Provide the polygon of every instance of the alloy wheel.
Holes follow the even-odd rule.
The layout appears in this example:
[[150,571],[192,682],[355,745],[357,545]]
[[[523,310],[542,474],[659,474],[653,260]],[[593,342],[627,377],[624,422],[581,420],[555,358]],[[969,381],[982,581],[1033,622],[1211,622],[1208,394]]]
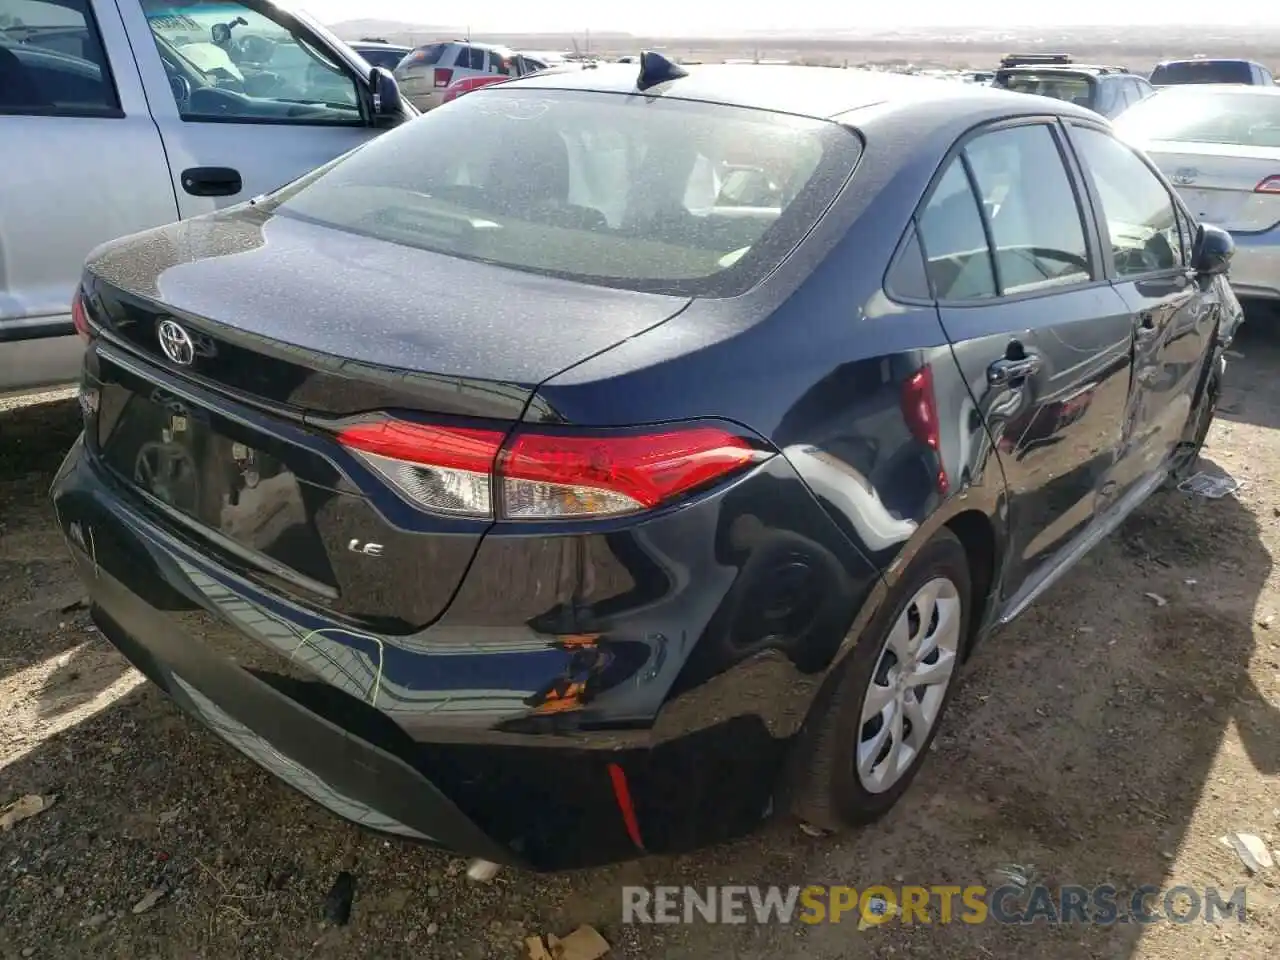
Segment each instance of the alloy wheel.
[[907,773],[923,750],[940,713],[958,661],[962,617],[961,600],[955,584],[949,578],[937,577],[924,584],[905,606],[887,636],[863,700],[855,764],[861,786],[872,794],[887,791]]

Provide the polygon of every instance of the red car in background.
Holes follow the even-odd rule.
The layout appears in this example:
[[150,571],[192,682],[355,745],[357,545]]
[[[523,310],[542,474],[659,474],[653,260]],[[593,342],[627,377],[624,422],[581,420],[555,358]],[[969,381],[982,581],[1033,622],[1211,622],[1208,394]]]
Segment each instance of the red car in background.
[[580,62],[568,61],[548,62],[526,54],[517,54],[514,58],[516,70],[506,73],[475,75],[463,77],[451,83],[443,93],[441,104],[447,103],[467,93],[484,86],[502,82],[534,73],[582,68],[585,64]]
[[483,86],[510,80],[510,76],[498,74],[490,74],[465,77],[455,81],[448,86],[443,94],[441,103],[445,104],[464,94]]

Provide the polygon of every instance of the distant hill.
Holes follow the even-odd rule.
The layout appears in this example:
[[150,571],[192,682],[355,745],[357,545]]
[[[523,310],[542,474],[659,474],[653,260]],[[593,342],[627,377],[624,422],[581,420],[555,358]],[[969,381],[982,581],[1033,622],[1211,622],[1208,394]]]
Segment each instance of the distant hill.
[[437,35],[443,37],[462,36],[465,32],[465,27],[449,26],[438,26],[372,18],[362,18],[342,21],[328,25],[330,29],[341,38],[347,40],[354,40],[364,36],[389,38],[393,34],[410,34]]
[[[914,64],[921,67],[990,67],[1008,52],[1066,52],[1081,62],[1123,63],[1133,69],[1149,69],[1157,60],[1198,55],[1251,58],[1280,69],[1276,56],[1280,45],[1280,28],[1265,26],[1250,28],[1227,26],[1200,27],[1149,25],[1138,27],[934,27],[862,30],[793,30],[710,36],[645,36],[609,31],[499,34],[472,32],[475,41],[502,43],[519,50],[579,50],[607,58],[653,48],[686,60],[713,62],[733,58],[782,58],[795,62],[839,66],[865,63]],[[329,27],[344,40],[377,37],[408,45],[467,36],[467,26],[421,24],[377,18],[360,18],[336,22]]]

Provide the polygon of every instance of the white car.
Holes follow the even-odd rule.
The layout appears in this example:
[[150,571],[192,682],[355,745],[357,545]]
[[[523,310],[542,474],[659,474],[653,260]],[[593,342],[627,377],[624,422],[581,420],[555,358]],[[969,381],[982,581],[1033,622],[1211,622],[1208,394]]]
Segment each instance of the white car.
[[1169,179],[1196,220],[1212,223],[1231,232],[1236,246],[1228,277],[1238,296],[1280,302],[1280,86],[1190,85],[1166,86],[1113,121],[1117,133],[1146,152]]
[[388,72],[375,70],[345,44],[305,15],[249,0],[0,0],[0,394],[64,385],[79,377],[83,350],[71,304],[87,254],[106,241],[247,201],[347,152],[417,113],[399,94]]
[[394,74],[402,94],[423,112],[442,105],[447,87],[462,79],[491,75],[510,77],[522,76],[546,68],[547,64],[521,55],[510,49],[502,46],[464,41],[441,41],[417,47],[396,66]]

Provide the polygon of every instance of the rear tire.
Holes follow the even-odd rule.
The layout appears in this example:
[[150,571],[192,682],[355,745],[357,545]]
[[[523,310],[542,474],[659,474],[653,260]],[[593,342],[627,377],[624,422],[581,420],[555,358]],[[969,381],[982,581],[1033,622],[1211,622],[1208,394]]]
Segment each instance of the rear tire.
[[951,697],[972,614],[971,583],[966,552],[954,533],[944,527],[924,546],[887,597],[881,609],[838,670],[825,700],[816,707],[794,757],[791,809],[804,822],[832,831],[873,822],[887,812],[907,790],[923,763]]

